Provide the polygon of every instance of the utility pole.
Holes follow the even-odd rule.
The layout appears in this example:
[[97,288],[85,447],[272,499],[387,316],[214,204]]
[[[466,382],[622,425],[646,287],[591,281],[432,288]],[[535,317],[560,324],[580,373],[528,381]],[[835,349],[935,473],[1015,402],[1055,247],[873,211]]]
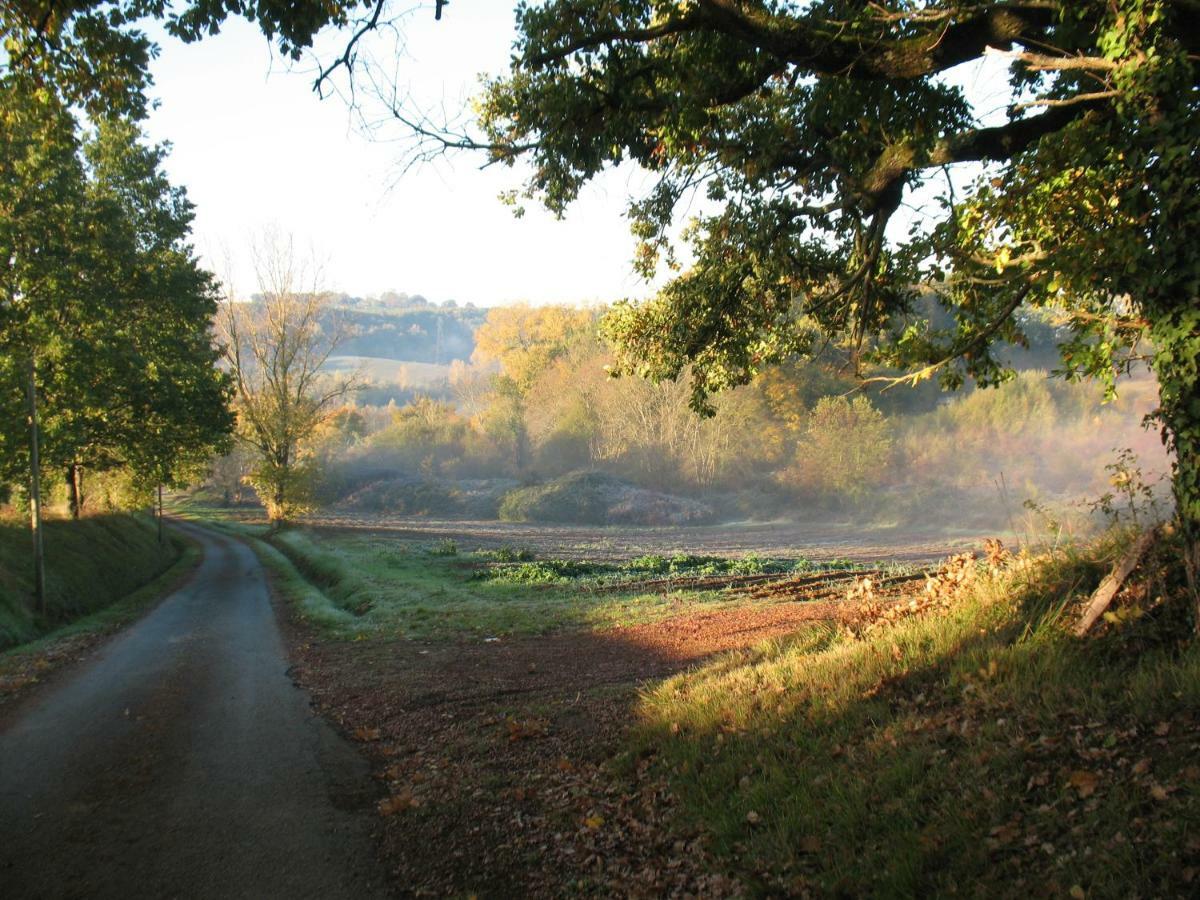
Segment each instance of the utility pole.
[[36,394],[36,362],[32,353],[29,360],[29,374],[27,387],[29,410],[30,442],[30,510],[35,572],[35,595],[40,612],[45,616],[46,610],[44,547],[41,523],[39,433]]

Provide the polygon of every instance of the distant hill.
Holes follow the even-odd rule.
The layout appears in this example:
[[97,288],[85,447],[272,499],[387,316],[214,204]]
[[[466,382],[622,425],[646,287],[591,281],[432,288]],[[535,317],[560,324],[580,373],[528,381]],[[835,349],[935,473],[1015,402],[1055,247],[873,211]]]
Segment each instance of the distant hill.
[[486,320],[487,310],[470,306],[394,305],[360,301],[356,303],[336,302],[332,309],[349,326],[350,336],[338,349],[338,355],[446,365],[455,360],[469,360],[475,346],[474,331]]

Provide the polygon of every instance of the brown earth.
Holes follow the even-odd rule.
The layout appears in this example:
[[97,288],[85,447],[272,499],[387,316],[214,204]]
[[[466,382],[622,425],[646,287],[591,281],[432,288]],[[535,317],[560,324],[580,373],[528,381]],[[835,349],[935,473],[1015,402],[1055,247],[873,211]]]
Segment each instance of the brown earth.
[[598,633],[572,633],[467,643],[424,644],[404,641],[335,642],[317,639],[293,622],[288,633],[296,679],[334,723],[363,746],[378,779],[383,830],[381,851],[401,895],[555,896],[574,891],[624,896],[737,896],[743,890],[707,855],[704,836],[680,831],[671,821],[673,801],[664,784],[648,775],[644,763],[622,757],[623,736],[634,720],[639,685],[680,671],[722,651],[746,647],[818,621],[853,623],[886,607],[905,606],[910,595],[895,594],[865,602],[834,598],[754,605]]
[[367,532],[404,540],[430,541],[454,540],[464,550],[516,547],[532,550],[540,557],[559,557],[590,561],[624,561],[643,554],[674,555],[678,553],[732,557],[753,553],[780,558],[806,558],[817,562],[840,558],[861,562],[931,562],[980,545],[984,539],[995,535],[994,531],[872,527],[850,522],[752,522],[702,526],[645,527],[633,526],[608,527],[433,518],[355,512],[352,516],[326,512],[305,518],[305,524],[325,530],[338,530],[348,533]]

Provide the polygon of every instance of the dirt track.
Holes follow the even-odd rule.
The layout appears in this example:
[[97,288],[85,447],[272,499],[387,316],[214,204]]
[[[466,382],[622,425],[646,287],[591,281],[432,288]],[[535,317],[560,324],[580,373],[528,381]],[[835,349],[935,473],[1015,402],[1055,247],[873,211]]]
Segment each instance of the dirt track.
[[364,760],[309,708],[307,697],[291,683],[262,568],[248,547],[190,528],[204,546],[205,558],[191,581],[84,664],[5,711],[0,730],[0,895],[6,897],[369,897],[383,894],[372,839],[374,792]]

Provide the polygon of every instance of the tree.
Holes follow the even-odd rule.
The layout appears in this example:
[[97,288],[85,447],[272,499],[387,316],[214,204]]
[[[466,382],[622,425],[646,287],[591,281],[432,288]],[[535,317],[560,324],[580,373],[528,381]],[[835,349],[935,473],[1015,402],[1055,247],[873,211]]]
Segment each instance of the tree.
[[[228,296],[219,321],[226,360],[235,386],[235,405],[238,415],[237,438],[254,453],[255,461],[250,477],[273,523],[285,522],[310,507],[314,476],[314,459],[308,443],[322,423],[338,412],[341,400],[356,387],[355,379],[327,376],[323,366],[344,337],[327,313],[324,296],[296,253],[291,239],[269,232],[253,254],[260,296],[252,302],[238,302]],[[303,284],[308,275],[314,282]]]
[[[39,411],[41,455],[44,466],[65,472],[73,512],[77,517],[83,505],[80,470],[126,467],[143,476],[153,455],[160,482],[175,483],[175,460],[219,450],[232,427],[224,378],[216,369],[209,328],[216,306],[210,276],[199,267],[187,242],[193,210],[183,191],[172,187],[160,170],[164,150],[145,145],[135,124],[104,119],[82,140],[70,111],[54,92],[17,80],[7,82],[0,103],[4,136],[0,149],[0,253],[4,261],[0,339],[6,352],[2,374],[17,397],[32,363]],[[11,417],[0,428],[0,475],[11,478],[27,463],[23,417]]]
[[[0,6],[0,30],[4,51],[0,64],[0,77],[14,74],[53,82],[67,100],[85,107],[89,114],[143,116],[148,109],[149,65],[158,48],[143,29],[147,20],[160,20],[166,33],[189,43],[216,33],[232,14],[256,24],[286,58],[299,60],[318,32],[327,27],[346,28],[349,34],[344,50],[321,68],[314,86],[321,93],[335,73],[354,69],[358,43],[368,32],[396,25],[410,10],[389,11],[389,0],[238,0],[184,0],[172,4],[157,0],[70,0],[60,3],[37,0],[8,0]],[[436,4],[437,19],[444,3]]]
[[531,307],[525,304],[491,308],[485,323],[476,331],[474,360],[481,363],[498,363],[504,376],[512,379],[520,393],[527,393],[535,380],[553,361],[567,354],[573,345],[590,337],[594,329],[594,316],[586,310],[560,306]]
[[491,403],[481,416],[485,432],[500,444],[510,448],[515,470],[519,473],[525,469],[529,460],[529,438],[526,425],[526,400],[538,377],[556,361],[569,353],[573,346],[591,337],[594,330],[594,317],[590,312],[561,306],[530,307],[524,304],[490,309],[486,322],[476,331],[473,361],[483,364],[494,363],[500,367],[500,373],[492,382]]
[[819,400],[809,414],[794,466],[796,480],[813,491],[858,499],[883,482],[886,476],[893,443],[889,423],[866,397],[859,396],[852,399],[844,397],[825,397]]
[[[681,202],[702,191],[708,205],[686,234],[695,261],[646,304],[619,306],[606,322],[622,367],[660,380],[691,370],[694,407],[705,410],[711,392],[750,380],[765,363],[807,348],[816,334],[841,336],[859,362],[908,366],[912,382],[935,376],[951,388],[969,377],[987,385],[1010,377],[989,348],[1023,341],[1018,310],[1053,309],[1069,333],[1061,348],[1065,373],[1116,381],[1147,347],[1160,386],[1162,435],[1175,453],[1174,489],[1194,585],[1200,554],[1200,314],[1200,258],[1192,248],[1200,217],[1200,37],[1191,0],[1113,0],[1106,2],[793,3],[756,0],[629,1],[555,0],[518,7],[519,36],[510,73],[489,83],[481,103],[482,136],[468,140],[419,127],[434,148],[484,147],[495,161],[531,163],[525,194],[561,212],[596,173],[622,160],[633,160],[659,176],[654,188],[631,205],[642,271],[676,262],[670,230]],[[988,119],[953,71],[971,60],[1006,76],[1010,104],[1003,119]],[[907,204],[920,204],[929,218],[905,227],[895,216]]]

